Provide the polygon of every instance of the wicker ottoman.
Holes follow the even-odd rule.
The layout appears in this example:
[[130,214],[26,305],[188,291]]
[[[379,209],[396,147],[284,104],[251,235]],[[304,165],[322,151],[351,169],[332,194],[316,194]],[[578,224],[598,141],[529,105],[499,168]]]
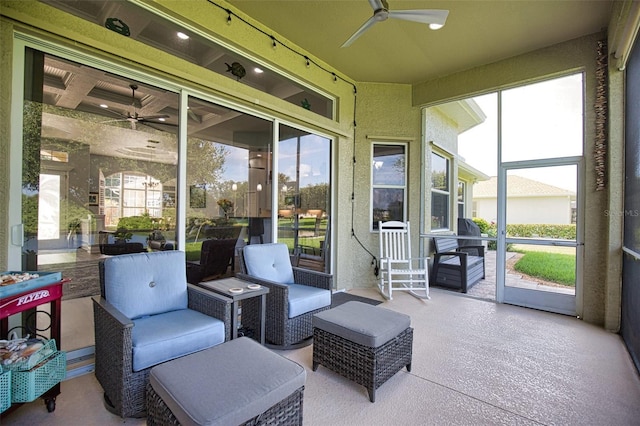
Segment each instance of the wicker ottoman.
[[404,314],[359,302],[347,302],[337,307],[314,315],[313,322],[314,331],[313,350],[313,372],[321,364],[339,374],[363,386],[368,390],[370,401],[375,403],[375,391],[392,376],[406,366],[407,370],[411,371],[413,330],[410,326],[410,317]]
[[249,337],[241,337],[211,348],[151,368],[149,384],[147,388],[147,425],[154,425],[273,425],[302,425],[304,384],[306,377],[305,369],[298,364],[262,346]]

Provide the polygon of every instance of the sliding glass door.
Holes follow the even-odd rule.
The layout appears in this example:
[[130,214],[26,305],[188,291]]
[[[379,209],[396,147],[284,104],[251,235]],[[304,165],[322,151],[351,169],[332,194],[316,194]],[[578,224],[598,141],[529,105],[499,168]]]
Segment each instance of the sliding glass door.
[[[91,357],[93,342],[92,297],[100,294],[98,262],[108,256],[163,250],[184,250],[188,260],[199,260],[202,240],[214,238],[234,239],[236,249],[246,244],[266,243],[295,236],[292,254],[318,256],[324,269],[329,268],[329,244],[331,208],[331,139],[232,106],[172,84],[111,63],[93,67],[94,59],[65,52],[74,59],[49,53],[50,47],[27,37],[15,42],[15,71],[18,96],[12,108],[17,122],[9,154],[19,166],[11,170],[11,198],[22,200],[8,208],[12,239],[7,248],[10,270],[57,271],[69,280],[63,287],[61,349],[69,353],[69,364]],[[296,208],[294,229],[294,215],[280,211]],[[227,273],[233,274],[237,267],[233,261]],[[10,324],[20,327],[20,318]],[[47,338],[48,331],[38,332]]]
[[[504,265],[504,279],[499,282],[498,294],[504,302],[571,315],[576,315],[576,277],[581,249],[576,233],[580,159],[573,160],[502,163],[500,179],[506,184],[500,187],[499,196],[505,214],[504,229],[499,232],[498,252]],[[561,187],[548,185],[531,178],[545,175],[555,175]]]

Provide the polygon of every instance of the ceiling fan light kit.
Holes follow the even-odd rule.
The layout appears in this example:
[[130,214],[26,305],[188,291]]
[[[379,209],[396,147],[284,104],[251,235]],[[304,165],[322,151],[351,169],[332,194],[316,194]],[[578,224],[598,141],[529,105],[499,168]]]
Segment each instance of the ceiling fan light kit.
[[[136,100],[135,93],[138,88],[137,84],[130,84],[129,87],[132,91],[132,102],[131,104],[133,112],[127,111],[126,115],[117,111],[113,111],[113,112],[123,118],[116,120],[110,120],[113,121],[126,121],[130,122],[132,130],[137,130],[137,123],[149,125],[149,123],[162,124],[167,124],[165,119],[169,118],[169,115],[163,114],[148,116],[140,116],[136,109]],[[105,105],[105,107],[109,107]],[[151,121],[156,120],[158,121]]]
[[390,11],[387,0],[368,0],[373,10],[373,16],[368,19],[341,47],[348,47],[358,38],[375,24],[387,20],[388,18],[406,20],[421,23],[428,24],[429,28],[433,30],[438,30],[444,26],[449,13],[448,10],[429,9],[419,10],[408,10]]

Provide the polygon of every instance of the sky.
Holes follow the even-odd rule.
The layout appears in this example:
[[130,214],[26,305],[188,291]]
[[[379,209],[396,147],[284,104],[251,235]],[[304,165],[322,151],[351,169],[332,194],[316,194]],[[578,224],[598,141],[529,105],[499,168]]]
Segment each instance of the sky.
[[[330,145],[329,140],[317,135],[310,134],[302,137],[300,141],[300,150],[301,154],[299,167],[300,183],[301,187],[318,184],[328,183],[330,175]],[[248,150],[231,146],[226,146],[227,154],[224,167],[223,179],[239,182],[248,181]],[[281,141],[279,147],[279,172],[288,176],[292,182],[296,179],[297,156],[297,140],[293,139]]]
[[[582,73],[570,76],[503,91],[502,103],[503,149],[503,162],[582,155],[583,135]],[[487,117],[484,122],[459,135],[458,151],[468,164],[490,176],[497,176],[497,119],[498,115],[497,94],[494,93],[473,98]],[[575,167],[554,167],[531,170],[519,170],[513,173],[558,187],[575,191],[576,186]]]

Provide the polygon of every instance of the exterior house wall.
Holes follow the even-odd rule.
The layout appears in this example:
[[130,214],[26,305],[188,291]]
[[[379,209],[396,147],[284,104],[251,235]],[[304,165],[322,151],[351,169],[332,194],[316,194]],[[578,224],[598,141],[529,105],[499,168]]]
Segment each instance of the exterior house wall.
[[[354,202],[353,228],[356,238],[362,242],[362,246],[348,233],[338,236],[350,251],[340,260],[346,263],[353,273],[351,282],[339,281],[339,287],[369,287],[376,284],[376,277],[373,272],[372,259],[367,250],[377,257],[379,253],[378,232],[371,232],[371,165],[372,143],[407,143],[406,157],[408,170],[407,189],[407,211],[414,243],[413,250],[417,253],[420,216],[421,184],[420,180],[422,163],[421,158],[421,110],[411,105],[411,86],[398,84],[358,83],[356,118],[357,128],[355,133]],[[350,193],[337,194],[340,200],[349,200]]]
[[[507,224],[531,224],[536,223],[553,224],[571,224],[571,200],[567,197],[519,197],[507,199]],[[496,222],[497,218],[497,198],[482,198],[475,200],[477,208],[477,217],[483,218],[489,222]]]
[[457,220],[457,197],[458,163],[457,151],[458,137],[457,124],[438,110],[433,108],[428,108],[424,110],[425,141],[425,186],[424,190],[426,195],[424,209],[424,221],[423,232],[431,232],[431,199],[430,195],[431,189],[431,174],[432,168],[431,163],[432,153],[436,153],[449,159],[449,166],[450,174],[449,179],[450,185],[449,210],[451,212],[448,232],[454,231]]

